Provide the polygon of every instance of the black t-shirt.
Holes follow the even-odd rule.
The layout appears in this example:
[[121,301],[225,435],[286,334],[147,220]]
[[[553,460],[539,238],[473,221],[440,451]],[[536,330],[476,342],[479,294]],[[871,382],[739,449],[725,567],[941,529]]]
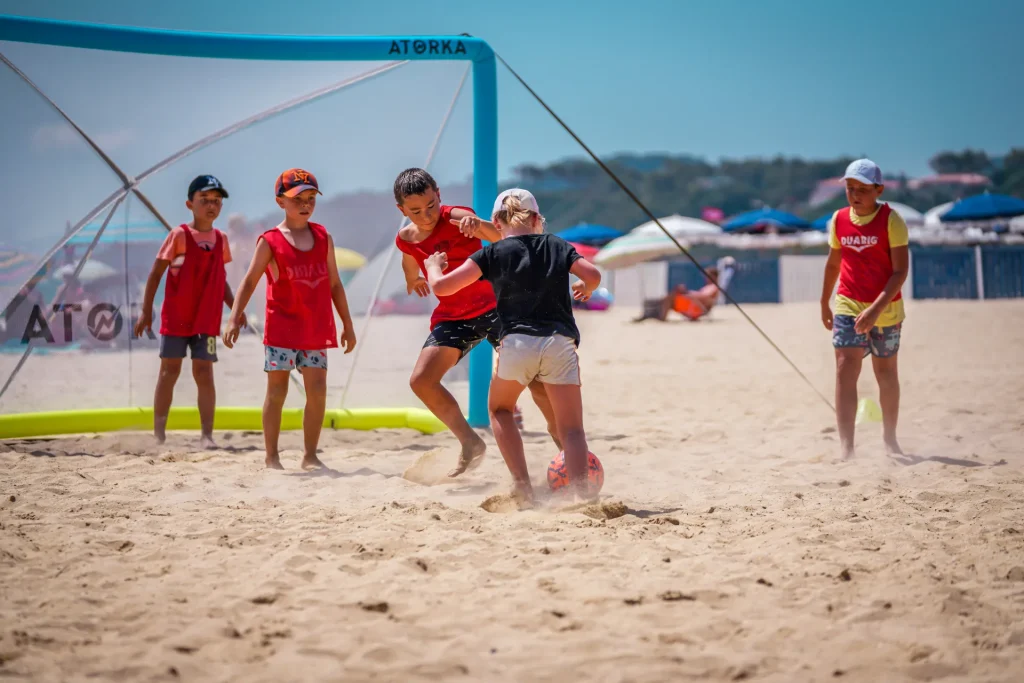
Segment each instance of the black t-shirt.
[[580,335],[573,316],[570,286],[570,269],[581,257],[572,245],[553,234],[532,234],[504,238],[469,256],[481,269],[483,279],[491,282],[497,298],[497,310],[501,325],[501,336],[516,334],[544,337],[559,334],[572,338],[578,346]]

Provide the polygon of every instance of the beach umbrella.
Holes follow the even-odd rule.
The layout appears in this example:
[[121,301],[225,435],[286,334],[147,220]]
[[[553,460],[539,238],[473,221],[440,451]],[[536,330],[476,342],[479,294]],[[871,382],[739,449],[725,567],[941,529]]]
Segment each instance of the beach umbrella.
[[600,247],[623,235],[621,231],[607,226],[585,223],[581,223],[555,234],[569,242]]
[[[703,235],[720,235],[724,231],[717,225],[698,218],[686,217],[676,214],[670,216],[659,218],[659,222],[671,234],[678,239]],[[628,235],[664,235],[662,229],[652,220],[636,227]]]
[[987,192],[957,201],[950,210],[942,215],[940,220],[944,223],[959,221],[979,221],[1013,217],[1024,215],[1024,200],[1011,196],[989,193]]
[[[663,234],[630,234],[613,241],[604,247],[600,251],[594,258],[593,262],[600,267],[610,270],[627,267],[665,256],[679,254],[678,248]],[[683,239],[677,238],[686,249],[689,245]]]
[[592,261],[595,256],[599,253],[600,247],[590,245],[581,243],[569,242],[576,250],[582,257]]
[[[601,249],[594,259],[595,264],[608,269],[622,268],[666,256],[679,255],[679,249],[657,224],[652,221],[638,226],[624,236],[614,240]],[[666,230],[685,248],[689,248],[690,241],[702,238],[721,236],[723,231],[717,225],[696,218],[674,215],[658,219]]]
[[[10,284],[15,283],[20,285],[36,272],[37,257],[8,248],[0,246],[0,284]],[[44,265],[48,267],[49,263]]]
[[766,207],[765,208],[749,211],[734,217],[722,225],[723,230],[727,232],[739,232],[762,231],[768,227],[775,227],[781,232],[793,232],[807,229],[811,227],[809,222],[795,215],[779,210]]
[[825,232],[828,230],[828,225],[832,218],[835,212],[830,212],[823,215],[811,223],[811,228],[816,231]]
[[335,257],[339,271],[357,270],[363,267],[367,262],[366,257],[359,253],[347,248],[337,247],[335,250]]
[[[118,276],[123,277],[122,273],[116,269],[100,261],[94,260],[88,260],[83,266],[81,271],[78,276],[78,281],[84,284],[93,283],[108,278]],[[56,279],[61,279],[67,275],[73,274],[77,264],[67,264],[55,270],[53,276]]]
[[889,205],[890,209],[897,212],[908,226],[923,225],[925,218],[921,212],[903,203],[886,201],[881,202]]
[[[131,223],[119,225],[112,223],[108,225],[98,241],[98,245],[115,244],[161,244],[170,233],[160,222],[147,222],[145,223]],[[73,237],[68,241],[67,246],[71,247],[82,246],[87,247],[91,244],[102,224],[92,224],[84,227]]]
[[924,217],[924,226],[931,228],[941,228],[941,217],[953,207],[954,202],[947,202],[934,207],[925,212]]

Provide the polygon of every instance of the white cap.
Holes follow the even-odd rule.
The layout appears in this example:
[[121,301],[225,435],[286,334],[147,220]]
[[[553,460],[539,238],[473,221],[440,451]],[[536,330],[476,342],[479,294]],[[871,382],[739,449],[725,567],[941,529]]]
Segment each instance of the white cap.
[[519,188],[514,188],[503,191],[496,199],[492,211],[492,216],[503,209],[503,203],[505,198],[511,196],[515,196],[519,201],[521,208],[540,214],[539,207],[535,198],[529,191]]
[[884,185],[881,171],[877,164],[868,159],[860,159],[852,162],[848,167],[843,179],[853,179],[868,185]]

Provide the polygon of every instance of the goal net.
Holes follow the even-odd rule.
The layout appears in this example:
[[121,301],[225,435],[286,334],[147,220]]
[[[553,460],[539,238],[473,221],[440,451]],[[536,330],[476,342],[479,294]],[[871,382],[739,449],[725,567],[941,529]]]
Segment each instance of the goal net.
[[[474,97],[488,96],[493,115],[493,61],[474,85],[474,60],[490,54],[483,43],[465,38],[271,38],[204,35],[92,27],[0,17],[0,171],[9,202],[0,238],[0,414],[151,406],[159,368],[159,323],[163,281],[156,295],[152,333],[134,334],[148,274],[170,228],[192,220],[185,203],[189,182],[201,173],[217,176],[229,194],[216,225],[229,240],[228,286],[236,292],[252,256],[259,234],[282,220],[273,195],[275,178],[286,169],[299,166],[316,174],[322,191],[312,221],[323,224],[333,237],[358,340],[356,352],[329,351],[328,408],[423,407],[408,386],[436,299],[407,294],[394,238],[403,221],[392,194],[393,179],[406,167],[426,167],[439,183],[443,203],[477,206],[494,194],[495,155],[481,161],[479,150],[496,144],[473,134],[482,108]],[[215,372],[218,407],[261,407],[265,390],[262,335],[266,281],[262,281],[246,310],[252,325],[230,351],[218,341]],[[470,411],[469,362],[464,360],[444,380],[466,413]],[[195,406],[195,386],[186,360],[175,391],[174,406]],[[295,372],[286,407],[302,407],[301,378]],[[483,162],[485,187],[475,186]]]

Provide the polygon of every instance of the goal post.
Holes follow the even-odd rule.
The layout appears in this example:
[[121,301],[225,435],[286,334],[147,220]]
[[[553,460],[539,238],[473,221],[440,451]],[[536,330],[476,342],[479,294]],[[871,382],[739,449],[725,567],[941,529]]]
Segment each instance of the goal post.
[[[444,60],[459,60],[472,63],[473,176],[472,201],[478,215],[488,216],[498,187],[497,168],[497,91],[495,54],[484,40],[466,36],[331,36],[249,35],[167,30],[61,21],[0,15],[0,41],[166,56],[281,61],[354,61],[393,62]],[[468,419],[472,427],[488,427],[487,395],[492,371],[492,348],[482,342],[470,354],[468,360],[469,390]],[[124,190],[131,190],[134,179],[128,175]]]

